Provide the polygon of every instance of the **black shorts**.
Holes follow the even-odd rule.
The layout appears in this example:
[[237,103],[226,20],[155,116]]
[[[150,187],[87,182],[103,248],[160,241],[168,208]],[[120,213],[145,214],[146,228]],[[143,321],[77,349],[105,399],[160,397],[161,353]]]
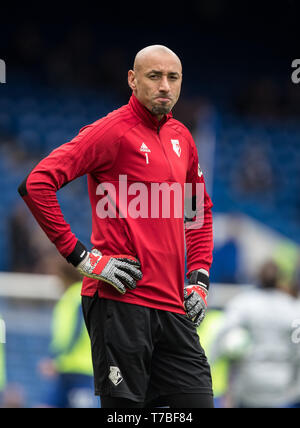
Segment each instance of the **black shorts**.
[[100,298],[96,293],[94,297],[82,296],[82,304],[85,321],[91,339],[94,374],[95,394],[116,397],[122,397],[140,402],[150,401],[166,395],[178,393],[201,393],[212,394],[212,384],[210,370],[204,351],[201,347],[196,329],[191,321],[184,315],[112,300]]

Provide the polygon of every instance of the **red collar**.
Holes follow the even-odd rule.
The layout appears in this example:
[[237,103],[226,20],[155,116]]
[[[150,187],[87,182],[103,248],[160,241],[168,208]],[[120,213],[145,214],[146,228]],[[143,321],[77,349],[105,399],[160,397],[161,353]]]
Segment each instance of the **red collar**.
[[129,101],[129,104],[136,115],[140,118],[150,127],[154,129],[159,130],[169,119],[173,117],[172,112],[170,112],[161,119],[161,121],[158,121],[154,115],[138,100],[134,94],[133,93]]

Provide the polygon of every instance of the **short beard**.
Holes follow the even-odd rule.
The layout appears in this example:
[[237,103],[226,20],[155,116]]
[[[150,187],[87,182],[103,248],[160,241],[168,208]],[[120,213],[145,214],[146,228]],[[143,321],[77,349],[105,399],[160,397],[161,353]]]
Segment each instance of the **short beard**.
[[159,106],[156,105],[152,107],[151,111],[154,116],[155,114],[155,116],[168,114],[171,110],[171,107],[161,105]]

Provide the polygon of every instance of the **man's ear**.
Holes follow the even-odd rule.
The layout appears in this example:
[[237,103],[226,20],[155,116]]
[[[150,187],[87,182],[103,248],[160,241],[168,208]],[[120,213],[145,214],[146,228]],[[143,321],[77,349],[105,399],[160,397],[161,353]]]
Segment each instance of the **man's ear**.
[[136,90],[136,85],[135,72],[133,70],[129,70],[128,73],[128,84],[129,86],[133,91]]

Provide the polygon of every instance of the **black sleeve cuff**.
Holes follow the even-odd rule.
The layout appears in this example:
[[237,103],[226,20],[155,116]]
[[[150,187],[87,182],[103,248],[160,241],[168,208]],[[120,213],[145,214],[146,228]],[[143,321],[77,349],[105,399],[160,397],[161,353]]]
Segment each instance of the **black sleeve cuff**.
[[189,284],[196,284],[203,285],[208,291],[209,289],[209,276],[197,270],[193,271],[192,271],[189,277]]
[[67,262],[72,264],[76,267],[86,256],[88,251],[87,250],[85,246],[78,240],[74,249],[71,254],[67,257],[66,258]]
[[197,207],[196,203],[197,199],[195,194],[191,199],[191,208],[189,203],[186,207],[185,205],[184,219],[184,223],[190,222],[194,222],[197,212]]
[[23,197],[27,195],[28,194],[26,186],[27,180],[29,176],[30,175],[28,175],[19,186],[18,189],[18,191],[21,197]]

